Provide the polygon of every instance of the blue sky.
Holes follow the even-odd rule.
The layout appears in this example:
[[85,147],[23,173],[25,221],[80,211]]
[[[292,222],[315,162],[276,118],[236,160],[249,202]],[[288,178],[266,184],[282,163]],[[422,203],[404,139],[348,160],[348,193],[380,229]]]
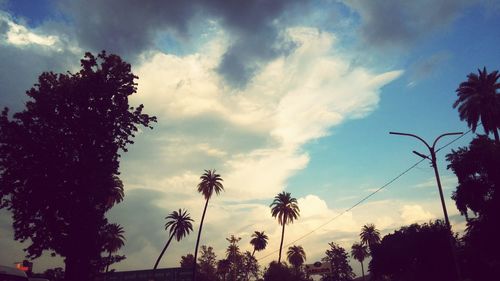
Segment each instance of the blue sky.
[[[425,161],[358,207],[326,225],[328,221],[392,179],[419,160],[412,150],[426,153],[424,146],[414,139],[388,135],[389,130],[414,133],[430,141],[442,133],[469,130],[452,107],[456,86],[479,67],[498,69],[500,53],[500,5],[494,1],[457,1],[453,0],[423,1],[254,1],[150,1],[148,5],[132,1],[2,1],[0,7],[0,105],[20,110],[26,91],[42,71],[77,70],[79,59],[85,51],[96,52],[103,49],[119,54],[132,64],[133,72],[139,76],[138,93],[130,99],[133,104],[143,103],[147,112],[158,116],[159,122],[154,130],[141,132],[120,165],[126,190],[126,200],[109,213],[110,220],[124,225],[127,242],[122,252],[128,259],[117,266],[119,270],[150,268],[166,238],[163,218],[173,210],[186,207],[197,222],[201,215],[204,200],[194,189],[203,169],[215,168],[224,178],[226,192],[211,201],[201,242],[214,247],[219,258],[224,257],[226,238],[232,234],[242,237],[240,248],[250,251],[249,235],[256,230],[267,232],[271,239],[268,249],[256,256],[265,264],[277,256],[274,252],[279,246],[280,227],[270,214],[268,206],[277,192],[286,190],[299,200],[302,216],[286,233],[285,243],[289,243],[309,232],[316,231],[296,243],[303,246],[311,263],[320,259],[329,242],[334,241],[347,248],[355,242],[362,225],[373,222],[385,234],[403,225],[443,217],[431,167]],[[457,180],[446,168],[444,156],[451,149],[469,143],[472,133],[439,152],[438,156],[449,212],[455,219],[458,212],[449,197]],[[2,210],[1,222],[8,235],[0,235],[0,246],[11,254],[0,256],[0,263],[7,264],[22,259],[22,245],[13,241],[8,214]],[[193,251],[195,234],[185,240],[171,245],[163,266],[176,266],[181,256]],[[60,259],[44,257],[37,263],[43,268],[60,264]],[[463,229],[463,220],[453,219],[456,231]],[[443,146],[453,137],[440,141]],[[359,272],[357,263],[351,265]]]

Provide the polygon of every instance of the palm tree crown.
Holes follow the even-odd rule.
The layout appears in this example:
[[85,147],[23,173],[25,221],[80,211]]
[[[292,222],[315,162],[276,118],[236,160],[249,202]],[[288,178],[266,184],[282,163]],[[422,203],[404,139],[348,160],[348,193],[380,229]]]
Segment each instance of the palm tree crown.
[[363,262],[366,257],[368,257],[369,253],[368,252],[367,246],[357,242],[353,244],[351,248],[351,255],[352,257],[360,262]]
[[123,246],[124,246],[124,230],[119,224],[113,223],[111,224],[106,225],[105,230],[106,239],[105,240],[104,249],[108,252],[109,252],[113,253],[117,251]]
[[193,219],[190,218],[190,214],[185,210],[178,209],[178,211],[174,211],[165,218],[167,221],[165,224],[165,230],[169,230],[170,235],[172,235],[179,241],[190,233],[193,229],[192,223]]
[[367,245],[371,248],[374,244],[379,244],[381,239],[379,230],[377,230],[374,224],[367,224],[362,227],[360,235],[361,242],[363,245]]
[[293,221],[299,217],[300,210],[298,206],[296,198],[291,197],[291,194],[287,192],[282,192],[275,196],[273,201],[270,206],[271,208],[271,213],[273,217],[277,217],[280,225],[284,225],[286,224],[293,223]]
[[495,136],[495,141],[499,141],[498,130],[500,127],[500,96],[498,92],[500,85],[497,81],[500,77],[498,70],[488,73],[485,66],[482,71],[478,69],[479,75],[475,73],[470,73],[467,77],[468,79],[460,84],[456,91],[458,98],[453,105],[453,108],[458,108],[460,119],[465,120],[474,133],[480,120],[486,134],[493,132]]
[[304,250],[302,246],[298,246],[294,245],[290,247],[289,246],[287,253],[287,258],[290,263],[291,264],[296,268],[300,267],[305,261],[306,259],[306,255]]
[[285,225],[291,223],[299,217],[299,213],[300,211],[297,202],[295,198],[291,197],[291,194],[284,191],[275,196],[273,201],[270,206],[271,208],[271,212],[272,216],[278,218],[279,225],[282,225],[282,234],[279,253],[278,263],[282,262],[281,261],[281,255],[284,236]]
[[252,256],[254,255],[255,251],[260,251],[265,249],[267,245],[268,241],[268,236],[263,232],[265,231],[259,232],[260,231],[255,231],[252,235],[252,240],[251,238],[250,243],[254,248],[254,252],[253,250]]
[[223,181],[223,180],[220,175],[215,173],[215,169],[213,170],[205,170],[204,174],[200,177],[200,182],[198,185],[198,192],[202,194],[205,198],[206,200],[210,199],[214,191],[218,196],[220,192],[224,190],[224,188],[221,182]]

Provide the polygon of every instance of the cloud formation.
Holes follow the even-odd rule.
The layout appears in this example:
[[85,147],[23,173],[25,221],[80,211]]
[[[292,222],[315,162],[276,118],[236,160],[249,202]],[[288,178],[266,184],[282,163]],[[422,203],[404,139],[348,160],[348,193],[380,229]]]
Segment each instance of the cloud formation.
[[461,0],[435,0],[413,1],[385,0],[374,0],[370,1],[354,0],[343,0],[347,5],[356,11],[360,15],[362,23],[360,31],[364,39],[370,44],[381,47],[409,46],[421,38],[436,30],[440,29],[453,21],[467,5],[475,1]]
[[[218,163],[227,187],[227,193],[224,197],[233,200],[243,200],[270,198],[283,189],[288,178],[308,164],[309,157],[301,147],[311,141],[328,135],[331,128],[347,120],[364,117],[377,107],[380,88],[402,74],[401,70],[377,74],[363,67],[352,68],[342,55],[334,52],[336,38],[332,34],[309,28],[287,29],[287,39],[298,47],[290,54],[281,56],[270,62],[258,72],[245,90],[228,90],[221,78],[214,69],[225,50],[224,40],[215,40],[203,48],[206,52],[183,56],[177,56],[158,52],[145,59],[136,71],[140,78],[137,95],[132,102],[145,104],[152,113],[159,115],[160,120],[165,120],[178,129],[176,138],[165,134],[162,140],[165,144],[158,143],[170,165],[179,167],[186,164],[186,160],[196,163],[200,154],[209,157]],[[246,132],[245,138],[266,140],[259,146],[243,148],[238,144],[243,139],[228,133],[235,132],[234,127]],[[196,132],[196,138],[188,138],[194,132],[182,128],[181,122],[201,122],[213,128],[204,133]],[[190,156],[176,157],[177,153],[182,153],[184,147],[203,148]],[[196,165],[180,172],[195,174],[203,169],[193,169]],[[162,180],[168,182],[168,176],[178,176],[165,172]],[[161,183],[151,184],[152,188],[164,189]],[[179,135],[185,136],[180,143],[175,140]],[[211,117],[211,122],[205,123],[207,115]],[[175,161],[183,161],[176,166]]]
[[176,0],[166,1],[156,0],[145,3],[132,0],[92,1],[72,0],[61,4],[63,10],[69,14],[72,19],[79,42],[86,48],[97,51],[103,49],[115,52],[126,57],[134,57],[144,51],[152,48],[161,37],[166,37],[181,45],[194,41],[210,32],[206,27],[212,25],[216,25],[231,35],[229,45],[217,67],[218,71],[229,84],[236,87],[244,87],[248,81],[263,63],[280,55],[288,49],[286,45],[281,44],[279,28],[282,22],[281,17],[284,13],[291,11],[302,1],[288,0],[260,1],[254,0],[235,1],[227,0],[202,1],[204,0],[188,1]]

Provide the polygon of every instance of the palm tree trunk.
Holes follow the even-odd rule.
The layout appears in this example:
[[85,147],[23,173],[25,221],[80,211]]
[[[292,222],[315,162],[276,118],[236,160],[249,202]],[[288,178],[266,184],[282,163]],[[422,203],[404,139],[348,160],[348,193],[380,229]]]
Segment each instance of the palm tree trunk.
[[108,257],[107,266],[106,264],[105,274],[107,275],[109,268],[109,266],[111,262],[111,256],[112,254],[110,250]]
[[281,241],[280,245],[279,256],[278,263],[280,263],[281,259],[282,248],[283,244],[284,236],[285,227],[286,223],[285,222],[283,223],[282,232]]
[[155,263],[153,270],[156,270],[160,261],[162,257],[169,245],[174,236],[174,233],[172,233],[169,239],[166,244]]
[[109,266],[111,263],[111,256],[112,254],[110,250],[109,253],[108,258],[105,271],[105,276],[104,280],[107,281],[108,279],[108,274]]
[[364,268],[363,263],[364,262],[360,261],[362,270],[363,281],[365,280]]
[[254,257],[254,254],[256,250],[254,247],[252,254],[252,257]]
[[196,281],[196,270],[197,260],[198,248],[202,230],[202,228],[206,212],[209,200],[209,198],[207,198],[202,217],[200,224],[199,232],[198,233],[197,240],[195,248],[194,259],[192,278],[192,281]]

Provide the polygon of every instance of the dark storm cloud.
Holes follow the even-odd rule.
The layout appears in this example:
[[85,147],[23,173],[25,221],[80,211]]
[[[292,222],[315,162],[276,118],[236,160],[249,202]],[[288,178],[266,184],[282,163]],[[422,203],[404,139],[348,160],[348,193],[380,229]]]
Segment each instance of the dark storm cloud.
[[58,52],[39,46],[25,46],[20,48],[12,45],[0,44],[0,78],[0,108],[6,106],[16,111],[21,109],[27,97],[24,92],[29,89],[37,82],[38,77],[42,72],[47,71],[64,72],[70,69],[70,65],[78,65],[79,61],[77,56],[64,52]]
[[182,38],[197,37],[201,34],[190,34],[192,26],[197,24],[206,25],[210,19],[219,23],[231,34],[232,44],[227,51],[218,69],[228,82],[235,86],[243,86],[262,62],[281,54],[283,50],[279,46],[279,37],[278,26],[282,15],[286,12],[292,10],[296,3],[306,1],[292,0],[274,0],[270,1],[250,0],[199,0],[195,1],[173,0],[166,1],[160,0],[151,1],[117,0],[102,1],[98,0],[75,0],[68,2],[61,2],[62,9],[67,12],[74,23],[77,36],[82,45],[93,50],[105,49],[127,57],[132,57],[151,47],[160,32],[166,32]]
[[468,4],[475,2],[474,0],[430,0],[412,1],[390,0],[372,0],[368,1],[356,0],[346,0],[345,3],[359,13],[362,21],[361,32],[364,38],[367,42],[376,46],[384,47],[393,46],[406,46],[410,45],[423,36],[452,22]]

